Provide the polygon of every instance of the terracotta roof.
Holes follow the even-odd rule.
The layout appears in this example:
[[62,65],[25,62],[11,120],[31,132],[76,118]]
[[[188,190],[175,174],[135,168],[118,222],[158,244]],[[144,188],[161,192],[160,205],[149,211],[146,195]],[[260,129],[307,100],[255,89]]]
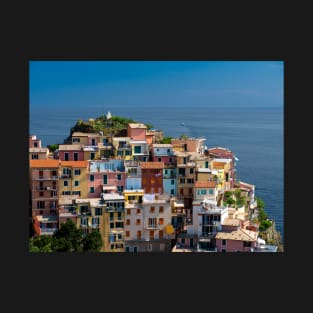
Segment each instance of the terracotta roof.
[[145,128],[146,129],[147,128],[146,125],[145,125],[142,123],[130,123],[127,125],[131,128]]
[[164,162],[140,162],[140,165],[142,169],[163,169],[164,167]]
[[41,160],[30,160],[30,168],[58,168],[59,166],[59,160],[49,159],[43,159]]
[[86,160],[82,161],[61,161],[61,166],[64,167],[75,167],[75,168],[79,167],[83,168],[88,166],[88,161]]
[[226,148],[219,147],[216,147],[208,149],[209,154],[213,154],[218,156],[221,157],[233,157],[233,152],[230,150]]
[[215,188],[216,186],[216,182],[214,181],[196,181],[195,183],[195,187],[198,188]]
[[240,229],[238,230],[237,230],[229,232],[218,232],[216,235],[216,239],[238,240],[241,241],[250,241],[252,242],[257,240],[257,233],[252,231],[242,230],[244,229]]

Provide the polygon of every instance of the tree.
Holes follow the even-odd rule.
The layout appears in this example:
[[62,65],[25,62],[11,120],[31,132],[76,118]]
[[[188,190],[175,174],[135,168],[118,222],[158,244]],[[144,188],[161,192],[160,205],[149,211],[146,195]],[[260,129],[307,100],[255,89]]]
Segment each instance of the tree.
[[255,199],[257,202],[257,207],[263,209],[265,208],[265,204],[263,200],[260,198],[256,197]]
[[102,246],[103,246],[103,241],[100,232],[97,230],[93,229],[91,232],[86,235],[82,242],[83,244],[83,251],[86,252],[90,251],[91,252],[99,252]]
[[166,137],[164,137],[164,138],[160,140],[160,144],[171,144],[172,137],[168,136]]
[[53,245],[54,247],[54,240],[52,236],[44,235],[40,236],[37,236],[29,239],[29,251],[32,252],[53,252],[54,250]]
[[74,222],[70,219],[68,219],[66,223],[62,223],[60,229],[57,230],[53,236],[57,241],[56,240],[56,245],[55,247],[56,251],[65,252],[73,252],[73,251],[77,252],[81,251],[82,245],[82,234],[83,236],[82,230],[77,228]]

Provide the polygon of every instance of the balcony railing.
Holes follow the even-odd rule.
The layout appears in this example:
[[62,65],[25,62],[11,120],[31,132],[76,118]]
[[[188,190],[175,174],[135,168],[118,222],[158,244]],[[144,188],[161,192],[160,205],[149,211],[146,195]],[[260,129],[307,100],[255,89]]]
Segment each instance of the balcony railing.
[[39,176],[34,178],[36,180],[57,180],[61,177],[57,176]]
[[53,235],[56,230],[58,230],[58,228],[40,228],[40,234],[43,235]]

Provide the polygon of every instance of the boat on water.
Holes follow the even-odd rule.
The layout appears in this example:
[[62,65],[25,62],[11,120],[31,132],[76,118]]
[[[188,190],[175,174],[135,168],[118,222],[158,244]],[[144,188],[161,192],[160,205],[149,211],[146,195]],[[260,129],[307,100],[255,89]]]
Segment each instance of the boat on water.
[[183,122],[181,122],[181,126],[185,126],[185,123]]

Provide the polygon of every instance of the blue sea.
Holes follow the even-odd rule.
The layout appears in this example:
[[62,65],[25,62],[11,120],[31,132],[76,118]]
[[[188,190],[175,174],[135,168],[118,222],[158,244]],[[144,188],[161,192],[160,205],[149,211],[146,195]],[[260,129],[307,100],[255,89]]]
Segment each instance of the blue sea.
[[177,105],[169,106],[110,106],[91,105],[84,107],[42,107],[30,108],[30,118],[29,131],[30,135],[35,135],[42,140],[43,146],[56,143],[61,143],[70,133],[70,129],[78,119],[86,120],[90,118],[95,118],[110,111],[112,115],[116,115],[131,118],[139,122],[152,124],[155,129],[163,130],[165,136],[175,137],[185,134],[191,137],[205,136],[207,147],[223,147],[228,148],[234,152],[235,156],[239,159],[236,163],[237,173],[237,179],[256,185],[256,196],[262,198],[265,203],[265,209],[269,217],[275,220],[278,230],[284,239],[284,113],[283,108],[228,107],[216,107],[200,105],[182,106]]

